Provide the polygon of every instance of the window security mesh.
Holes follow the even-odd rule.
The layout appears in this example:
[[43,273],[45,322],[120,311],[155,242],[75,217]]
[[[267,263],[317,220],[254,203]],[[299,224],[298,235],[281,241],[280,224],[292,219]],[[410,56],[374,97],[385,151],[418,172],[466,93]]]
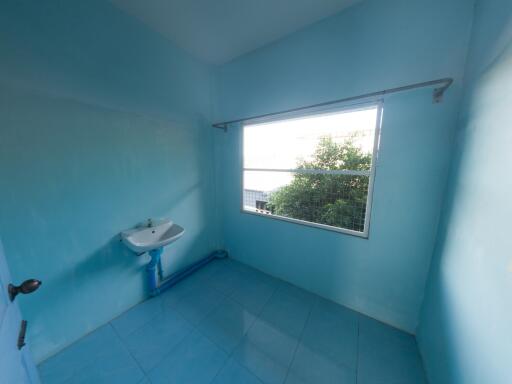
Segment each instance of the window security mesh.
[[377,149],[380,114],[380,105],[374,105],[363,108],[351,109],[325,114],[244,126],[244,143],[243,198],[243,210],[272,217],[330,228],[337,230],[366,234],[367,230],[371,190],[375,168],[373,163]]

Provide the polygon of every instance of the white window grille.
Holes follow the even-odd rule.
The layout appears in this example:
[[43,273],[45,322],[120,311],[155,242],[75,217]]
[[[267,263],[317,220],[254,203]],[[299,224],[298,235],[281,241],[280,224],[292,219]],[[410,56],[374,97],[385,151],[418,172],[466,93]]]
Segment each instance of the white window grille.
[[383,103],[379,102],[327,111],[315,111],[305,115],[247,122],[243,126],[243,172],[242,211],[254,214],[351,234],[368,238],[374,177],[379,144],[379,137]]

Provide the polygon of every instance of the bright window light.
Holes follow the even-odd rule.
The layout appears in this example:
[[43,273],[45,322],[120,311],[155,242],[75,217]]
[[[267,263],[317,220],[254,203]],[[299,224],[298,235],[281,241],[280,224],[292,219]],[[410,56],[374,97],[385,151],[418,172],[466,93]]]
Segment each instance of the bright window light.
[[380,103],[327,112],[311,114],[306,116],[247,124],[243,128],[243,211],[313,226],[368,237],[368,232],[372,192],[382,110]]

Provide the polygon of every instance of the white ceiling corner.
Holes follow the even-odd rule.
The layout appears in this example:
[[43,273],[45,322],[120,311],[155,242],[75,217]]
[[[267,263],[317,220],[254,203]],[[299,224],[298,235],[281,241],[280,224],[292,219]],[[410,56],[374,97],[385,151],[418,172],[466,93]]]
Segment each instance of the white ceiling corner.
[[317,21],[335,14],[361,0],[144,0],[109,0],[116,6],[144,23],[199,59],[212,64],[221,64],[268,44]]

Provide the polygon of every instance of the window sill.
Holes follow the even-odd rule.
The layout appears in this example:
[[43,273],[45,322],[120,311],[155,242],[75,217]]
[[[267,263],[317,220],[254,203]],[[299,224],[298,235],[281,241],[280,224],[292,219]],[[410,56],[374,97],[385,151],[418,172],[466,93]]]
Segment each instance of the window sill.
[[268,214],[242,209],[241,208],[240,212],[246,214],[268,218],[291,223],[315,228],[344,234],[361,238],[365,239],[369,239],[368,230],[364,232],[360,232],[342,228],[336,227],[331,226],[323,224],[310,222],[286,217]]

